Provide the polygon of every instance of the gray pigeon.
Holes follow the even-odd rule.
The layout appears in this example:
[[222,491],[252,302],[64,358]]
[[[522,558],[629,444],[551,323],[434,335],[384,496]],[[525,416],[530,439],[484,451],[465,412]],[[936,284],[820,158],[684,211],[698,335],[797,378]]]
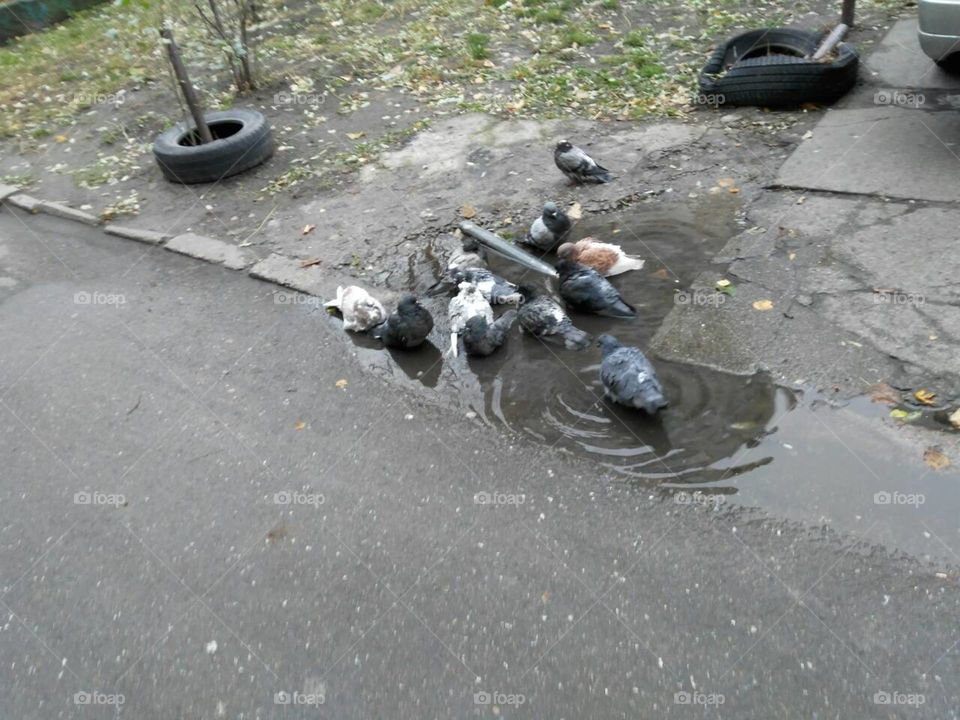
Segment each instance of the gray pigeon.
[[606,396],[619,404],[643,410],[650,416],[668,405],[663,389],[653,366],[643,353],[636,347],[624,346],[613,336],[605,334],[598,337],[597,344],[600,346],[603,358],[600,370],[600,376]]
[[390,315],[384,323],[374,328],[370,333],[375,337],[381,340],[387,347],[405,349],[415,348],[424,342],[435,324],[428,310],[421,305],[413,294],[406,294],[400,299],[396,311]]
[[550,297],[538,294],[535,289],[527,285],[520,285],[520,291],[524,297],[524,302],[519,309],[519,321],[522,329],[545,341],[563,344],[566,349],[581,350],[589,346],[591,337],[585,332],[575,327],[569,317],[560,305]]
[[608,183],[613,179],[608,170],[597,163],[581,149],[567,141],[558,143],[554,151],[554,159],[557,166],[566,176],[576,184],[593,183]]
[[553,202],[546,202],[543,208],[542,214],[532,223],[528,232],[520,242],[544,252],[554,250],[564,239],[571,228],[571,221],[567,214]]
[[594,269],[568,260],[562,260],[555,265],[559,276],[559,291],[562,298],[573,308],[610,317],[631,318],[636,317],[636,310],[624,301],[614,286]]
[[467,320],[462,336],[465,349],[468,355],[482,357],[489,356],[504,343],[518,313],[516,309],[510,309],[499,318],[491,324],[482,316],[474,316]]

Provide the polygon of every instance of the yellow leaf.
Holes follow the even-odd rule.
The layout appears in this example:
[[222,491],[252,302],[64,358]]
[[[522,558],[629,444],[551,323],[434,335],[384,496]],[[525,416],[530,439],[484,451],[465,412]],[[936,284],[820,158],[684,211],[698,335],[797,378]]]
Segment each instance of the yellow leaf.
[[717,181],[717,186],[724,188],[725,187],[733,187],[735,184],[735,180],[732,178],[722,178]]
[[335,386],[339,389],[343,389],[347,387],[349,382],[345,379],[343,378],[336,381]]
[[58,143],[65,143],[69,140],[68,139],[65,135],[59,134],[61,135],[56,135],[54,136],[54,140]]
[[367,134],[361,130],[360,132],[350,133],[346,133],[347,137],[352,140],[357,140],[365,136]]
[[768,311],[773,309],[774,303],[770,300],[757,300],[752,303],[753,308],[759,311]]
[[960,430],[960,408],[959,408],[949,416],[949,420],[953,427]]
[[913,394],[917,401],[925,405],[934,405],[936,394],[924,389],[919,389]]
[[474,218],[477,214],[477,210],[472,205],[466,204],[461,207],[460,212],[462,216],[467,219]]
[[935,470],[940,470],[949,467],[951,463],[949,459],[939,448],[934,447],[930,447],[925,450],[923,457],[924,462],[930,467]]
[[716,282],[716,286],[719,288],[729,287],[731,284],[730,280],[725,279],[721,279]]
[[314,224],[308,224],[306,225],[305,225],[302,231],[302,235],[306,235],[313,231],[316,227],[316,225]]
[[297,421],[294,426],[295,430],[299,430],[297,431],[303,430],[306,426],[306,422],[302,421]]

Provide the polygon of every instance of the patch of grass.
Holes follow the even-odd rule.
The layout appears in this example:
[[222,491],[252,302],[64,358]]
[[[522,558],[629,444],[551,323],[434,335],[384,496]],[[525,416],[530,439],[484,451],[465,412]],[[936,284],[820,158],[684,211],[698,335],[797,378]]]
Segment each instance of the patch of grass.
[[35,181],[34,176],[30,173],[23,173],[19,174],[8,174],[0,177],[0,181],[4,184],[12,185],[21,188],[26,188],[32,185]]
[[642,48],[646,46],[647,42],[647,37],[645,32],[634,30],[625,35],[622,42],[625,47]]
[[602,0],[601,4],[604,9],[611,10],[615,10],[619,9],[620,5],[619,0]]
[[474,32],[467,35],[466,40],[467,51],[469,55],[473,60],[480,61],[490,58],[489,46],[491,38],[488,34]]
[[574,46],[585,47],[595,44],[598,40],[596,37],[581,29],[572,26],[564,30],[560,37],[560,47],[566,48]]
[[362,19],[368,22],[372,22],[380,19],[386,12],[386,8],[378,2],[366,2],[359,6],[359,14]]

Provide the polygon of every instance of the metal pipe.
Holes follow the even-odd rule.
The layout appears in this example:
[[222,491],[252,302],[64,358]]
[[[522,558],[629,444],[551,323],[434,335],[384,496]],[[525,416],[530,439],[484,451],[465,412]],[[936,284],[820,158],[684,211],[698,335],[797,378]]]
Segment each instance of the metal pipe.
[[537,272],[553,277],[558,277],[556,270],[549,264],[523,250],[492,232],[477,226],[473,222],[463,221],[459,226],[462,232],[474,238],[485,247],[507,259],[517,263]]
[[849,28],[846,24],[840,23],[826,36],[811,58],[814,60],[820,60],[835,48],[840,42],[846,34]]

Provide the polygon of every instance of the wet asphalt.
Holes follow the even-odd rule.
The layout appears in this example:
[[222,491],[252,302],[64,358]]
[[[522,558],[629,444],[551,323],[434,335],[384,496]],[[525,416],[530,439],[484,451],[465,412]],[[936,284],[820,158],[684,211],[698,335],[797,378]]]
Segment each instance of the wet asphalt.
[[698,501],[683,504],[569,453],[492,429],[367,371],[314,301],[209,265],[47,218],[0,213],[0,479],[0,718],[656,718],[953,718],[960,708],[957,570],[876,543],[869,527],[856,532],[808,517]]

